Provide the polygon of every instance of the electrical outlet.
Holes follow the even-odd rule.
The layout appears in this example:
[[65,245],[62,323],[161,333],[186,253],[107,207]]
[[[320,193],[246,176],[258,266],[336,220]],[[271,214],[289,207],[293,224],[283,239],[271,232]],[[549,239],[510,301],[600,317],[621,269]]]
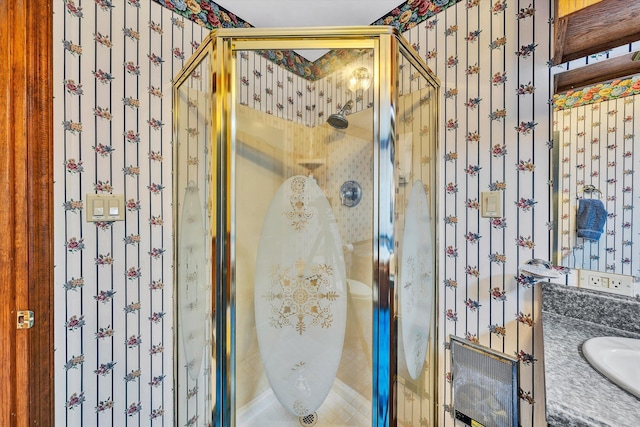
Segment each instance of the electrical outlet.
[[608,288],[608,278],[602,277],[598,275],[588,274],[588,279],[585,283],[581,281],[581,287],[583,287],[595,289]]
[[609,284],[609,288],[612,289],[621,290],[621,291],[625,289],[625,285],[624,285],[622,280],[618,279],[610,279]]
[[579,277],[579,287],[583,288],[592,289],[628,296],[633,296],[633,278],[629,276],[584,270],[580,270]]

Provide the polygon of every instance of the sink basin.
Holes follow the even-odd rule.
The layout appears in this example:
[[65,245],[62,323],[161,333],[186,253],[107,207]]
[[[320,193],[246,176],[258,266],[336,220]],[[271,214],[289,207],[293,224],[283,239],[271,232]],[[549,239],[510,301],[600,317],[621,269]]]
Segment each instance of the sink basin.
[[590,364],[598,371],[620,387],[626,390],[640,399],[640,339],[617,337],[596,337],[588,340],[583,343],[582,350],[585,357]]

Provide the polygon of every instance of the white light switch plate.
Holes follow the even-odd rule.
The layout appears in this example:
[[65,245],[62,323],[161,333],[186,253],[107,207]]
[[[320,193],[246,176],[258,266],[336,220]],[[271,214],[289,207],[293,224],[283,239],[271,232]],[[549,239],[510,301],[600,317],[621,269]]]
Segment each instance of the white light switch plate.
[[486,192],[481,192],[481,216],[487,218],[501,217],[502,197],[502,191],[488,191]]
[[98,222],[102,221],[106,222],[119,221],[124,221],[125,203],[125,199],[123,194],[86,194],[86,222]]

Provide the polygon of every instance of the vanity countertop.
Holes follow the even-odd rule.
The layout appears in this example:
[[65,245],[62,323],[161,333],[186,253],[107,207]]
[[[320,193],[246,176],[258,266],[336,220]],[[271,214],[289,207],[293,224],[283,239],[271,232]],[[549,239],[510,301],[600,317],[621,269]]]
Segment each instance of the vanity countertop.
[[[582,354],[581,349],[582,343],[589,338],[601,336],[617,336],[640,338],[640,333],[636,332],[634,327],[623,329],[606,326],[607,320],[598,316],[598,312],[610,309],[606,305],[615,304],[618,299],[605,296],[602,300],[596,295],[579,289],[555,288],[560,285],[543,284],[543,315],[544,359],[546,390],[547,419],[549,426],[558,427],[606,426],[617,427],[640,427],[640,399],[618,387],[591,367]],[[591,306],[592,321],[571,317],[575,313],[557,302],[565,297],[570,298],[575,306],[586,307],[582,298],[599,299],[597,306]],[[629,299],[622,301],[624,305],[630,302],[632,311],[626,321],[637,326],[640,305]],[[545,298],[554,302],[545,304]],[[565,307],[556,311],[556,307]],[[557,292],[562,294],[559,298]]]

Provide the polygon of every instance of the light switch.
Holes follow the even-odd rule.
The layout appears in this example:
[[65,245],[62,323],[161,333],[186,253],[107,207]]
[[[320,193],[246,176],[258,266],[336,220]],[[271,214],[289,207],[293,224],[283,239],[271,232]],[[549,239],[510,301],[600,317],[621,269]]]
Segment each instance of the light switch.
[[119,204],[117,200],[111,200],[109,203],[109,216],[119,216]]
[[481,192],[481,216],[486,218],[501,217],[501,201],[502,191],[490,191],[486,192]]
[[96,217],[100,217],[104,216],[104,204],[102,200],[95,200],[93,204],[93,216]]
[[124,194],[86,194],[86,221],[91,222],[106,221],[104,222],[119,221],[124,221]]

